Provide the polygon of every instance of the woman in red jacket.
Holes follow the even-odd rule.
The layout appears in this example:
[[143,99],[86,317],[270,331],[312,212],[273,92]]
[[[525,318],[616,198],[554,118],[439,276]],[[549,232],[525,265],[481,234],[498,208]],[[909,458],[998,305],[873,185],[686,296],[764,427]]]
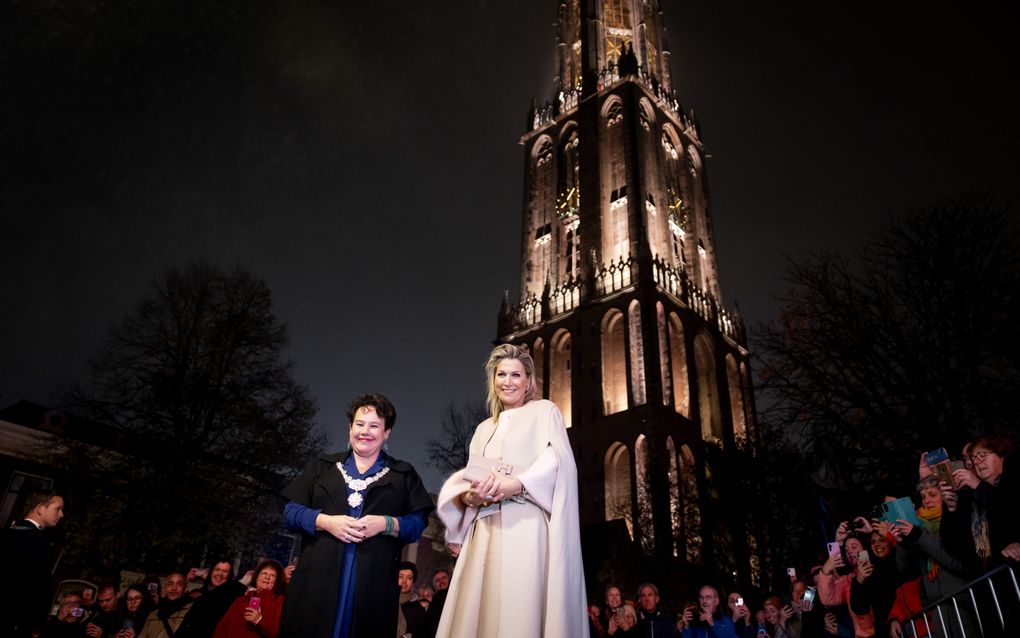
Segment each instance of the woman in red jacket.
[[264,560],[255,570],[255,589],[236,599],[217,626],[213,638],[277,638],[286,585],[283,566],[275,560]]

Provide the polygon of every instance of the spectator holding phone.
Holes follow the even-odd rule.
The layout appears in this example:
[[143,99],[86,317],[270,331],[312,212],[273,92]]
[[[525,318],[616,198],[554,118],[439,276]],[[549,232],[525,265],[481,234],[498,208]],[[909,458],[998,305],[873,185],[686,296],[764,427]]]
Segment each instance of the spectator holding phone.
[[283,566],[275,560],[264,560],[255,570],[255,590],[251,591],[235,600],[215,629],[214,638],[274,638],[278,635],[281,614],[287,585]]
[[[982,437],[974,441],[969,447],[968,467],[954,472],[953,476],[960,488],[957,494],[951,494],[943,484],[944,512],[940,531],[946,547],[952,551],[958,551],[965,563],[980,555],[979,551],[970,554],[967,550],[979,546],[968,542],[976,539],[975,533],[968,534],[968,521],[974,521],[968,514],[968,500],[972,503],[973,511],[986,514],[991,566],[1003,562],[1016,563],[1020,558],[1020,519],[1014,510],[1020,496],[1020,470],[1012,442],[1002,437]],[[1005,618],[1006,634],[1014,635],[1018,633],[1016,626],[1020,613],[1010,597],[1001,611]],[[978,603],[989,604],[987,599]]]
[[160,600],[156,609],[149,614],[139,634],[143,638],[174,638],[174,634],[180,627],[192,604],[191,598],[185,595],[186,585],[186,579],[184,574],[180,572],[168,574],[164,588],[164,596]]
[[606,627],[606,635],[618,637],[629,636],[636,634],[633,630],[638,621],[635,609],[622,599],[622,594],[619,588],[611,585],[605,589],[605,616],[601,626]]
[[115,638],[135,638],[136,634],[144,624],[146,619],[153,609],[147,589],[143,584],[132,584],[127,587],[121,600],[120,611],[122,622],[120,630],[115,634]]
[[785,605],[776,595],[765,599],[764,608],[766,627],[770,638],[800,638],[800,623],[795,611],[791,605]]
[[690,605],[685,610],[681,618],[683,628],[681,632],[682,638],[737,638],[737,634],[732,620],[728,614],[719,613],[720,598],[717,590],[713,586],[705,585],[699,591],[699,601],[697,606]]
[[[855,536],[850,536],[850,523],[844,520],[837,528],[835,541],[841,548],[840,552],[832,554],[823,565],[816,580],[818,591],[818,599],[828,608],[844,605],[849,606],[851,582],[855,579],[858,557],[864,549],[863,543]],[[869,614],[862,615],[856,614],[850,609],[850,615],[855,636],[859,638],[871,638],[874,634],[874,617]],[[848,566],[853,572],[842,575],[836,572]],[[867,524],[866,518],[858,517],[855,521],[858,525]]]
[[[875,625],[875,636],[881,638],[887,634],[887,621],[900,585],[906,580],[913,580],[901,577],[892,554],[892,546],[885,532],[892,528],[886,521],[873,528],[869,523],[865,528],[870,534],[870,553],[865,550],[860,551],[851,585],[849,604],[851,613],[858,616],[872,615]],[[916,598],[916,590],[912,597]]]
[[754,624],[751,617],[751,613],[740,592],[733,591],[729,593],[727,597],[727,608],[729,612],[731,620],[734,626],[734,631],[738,638],[754,638],[756,632]]
[[85,638],[86,625],[89,615],[87,611],[83,606],[83,598],[80,592],[74,591],[65,594],[62,598],[56,615],[50,618],[40,638]]
[[116,587],[111,583],[101,583],[97,590],[95,609],[86,626],[86,634],[91,638],[112,638],[122,627],[123,620],[117,608]]

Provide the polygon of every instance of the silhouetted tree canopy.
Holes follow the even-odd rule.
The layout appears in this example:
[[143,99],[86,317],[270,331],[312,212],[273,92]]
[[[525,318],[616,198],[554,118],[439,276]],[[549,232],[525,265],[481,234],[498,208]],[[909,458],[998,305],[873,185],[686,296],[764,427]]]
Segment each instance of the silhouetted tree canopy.
[[71,445],[62,462],[81,480],[70,486],[69,505],[77,514],[67,520],[88,544],[76,547],[90,565],[137,565],[151,570],[198,563],[213,553],[232,552],[267,541],[269,533],[279,531],[277,505],[272,496],[322,445],[322,435],[312,426],[316,407],[306,388],[294,381],[290,363],[281,356],[288,342],[285,328],[273,314],[270,290],[264,282],[242,269],[225,272],[202,262],[167,271],[155,280],[151,292],[112,332],[90,363],[90,381],[70,394],[70,411],[124,430],[122,454],[97,454],[81,445]]
[[[1020,295],[1020,243],[1008,217],[1011,209],[987,193],[942,200],[893,215],[868,244],[848,256],[824,253],[789,265],[789,285],[780,319],[755,329],[752,341],[760,358],[759,407],[768,456],[777,508],[813,505],[811,495],[823,491],[865,493],[873,487],[909,496],[917,479],[917,465],[921,452],[943,446],[957,459],[963,444],[977,434],[1017,432],[1015,395],[1020,385]],[[811,490],[803,486],[806,474],[815,479]]]
[[429,463],[446,475],[462,469],[467,465],[470,442],[476,426],[489,417],[484,404],[478,401],[464,402],[459,408],[452,400],[446,407],[442,418],[440,438],[428,438]]

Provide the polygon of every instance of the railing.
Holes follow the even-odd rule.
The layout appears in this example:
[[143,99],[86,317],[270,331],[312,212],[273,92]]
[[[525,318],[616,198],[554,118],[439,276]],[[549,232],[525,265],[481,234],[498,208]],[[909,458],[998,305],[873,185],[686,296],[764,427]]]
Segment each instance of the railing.
[[671,265],[665,260],[657,256],[653,260],[653,279],[666,292],[709,322],[715,322],[721,332],[739,343],[744,343],[744,326],[739,316],[719,306],[713,297],[691,282],[684,271]]
[[[545,289],[541,297],[533,293],[525,297],[520,304],[508,308],[503,320],[505,329],[515,331],[532,327],[555,316],[572,310],[581,305],[583,299],[598,299],[624,289],[637,282],[637,261],[633,256],[621,257],[594,268],[591,280],[594,284],[594,290],[586,294],[582,279],[572,278],[557,286]],[[745,343],[745,329],[740,316],[721,307],[711,295],[690,281],[683,269],[672,266],[664,259],[657,256],[652,259],[652,275],[654,282],[679,303],[695,312],[706,321],[716,324],[721,333],[740,343]]]
[[581,292],[581,285],[580,281],[572,279],[550,291],[549,302],[550,314],[553,316],[576,308],[580,304]]
[[[1020,635],[1020,589],[1013,566],[1003,565],[966,585],[960,590],[928,605],[922,611],[906,620],[903,629],[903,635],[913,638],[924,636],[950,636],[964,638],[994,636]],[[993,580],[1000,575],[1006,586],[1002,600]],[[1003,606],[1011,611],[1004,613]],[[961,597],[963,601],[963,611],[961,611]],[[993,606],[995,614],[990,613]],[[969,612],[973,608],[973,617]],[[1007,633],[1007,622],[1010,626]],[[969,607],[965,602],[969,599]],[[1008,590],[1011,583],[1012,591]]]
[[[642,66],[633,71],[621,73],[618,63],[612,62],[597,74],[597,90],[600,91],[617,83],[622,79],[634,77],[649,90],[660,104],[674,115],[694,138],[699,138],[698,126],[692,111],[690,115],[685,112],[675,90],[668,91]],[[559,89],[555,101],[533,106],[529,114],[531,130],[536,130],[556,120],[558,116],[576,109],[582,96],[582,91],[578,86],[568,89]]]
[[596,292],[600,297],[620,290],[630,285],[633,280],[633,270],[636,265],[635,259],[629,256],[625,261],[622,256],[616,261],[610,261],[609,264],[596,269],[595,273]]

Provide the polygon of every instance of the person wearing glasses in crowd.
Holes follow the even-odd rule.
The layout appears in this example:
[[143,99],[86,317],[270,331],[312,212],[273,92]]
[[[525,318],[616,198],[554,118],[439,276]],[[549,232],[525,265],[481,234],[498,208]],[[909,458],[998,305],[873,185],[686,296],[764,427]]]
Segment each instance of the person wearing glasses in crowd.
[[1020,501],[1020,471],[1014,458],[1014,446],[1010,440],[1000,437],[981,437],[965,448],[965,467],[952,472],[955,486],[941,484],[944,511],[940,530],[947,548],[959,555],[973,559],[979,552],[974,542],[972,509],[976,507],[986,518],[990,555],[990,565],[977,564],[975,571],[1006,561],[1015,563],[1020,560],[1020,518],[1015,510],[1016,503]]

